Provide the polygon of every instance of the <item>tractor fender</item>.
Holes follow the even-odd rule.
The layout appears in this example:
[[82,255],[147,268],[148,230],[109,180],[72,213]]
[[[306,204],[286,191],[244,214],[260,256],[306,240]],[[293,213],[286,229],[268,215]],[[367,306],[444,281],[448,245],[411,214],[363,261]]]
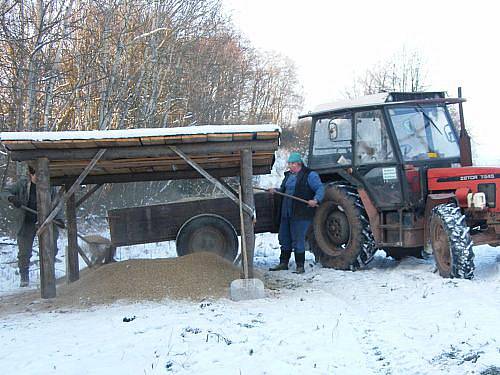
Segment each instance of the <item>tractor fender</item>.
[[449,202],[458,203],[456,194],[453,192],[448,192],[446,193],[432,193],[427,196],[426,204],[425,209],[424,232],[424,243],[426,247],[430,244],[430,229],[429,229],[432,210],[435,206],[442,204],[449,203]]

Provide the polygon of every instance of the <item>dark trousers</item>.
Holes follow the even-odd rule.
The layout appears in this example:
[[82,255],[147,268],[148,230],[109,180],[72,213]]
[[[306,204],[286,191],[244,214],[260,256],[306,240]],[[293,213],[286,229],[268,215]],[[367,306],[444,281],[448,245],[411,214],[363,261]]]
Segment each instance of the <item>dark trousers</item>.
[[36,223],[34,222],[25,221],[22,226],[19,232],[17,237],[18,249],[18,266],[21,273],[26,273],[29,268],[30,259],[32,255],[32,248],[37,228],[36,227]]
[[278,237],[282,252],[283,251],[294,251],[297,253],[305,253],[305,237],[308,229],[311,223],[311,220],[303,219],[296,219],[288,217],[282,217],[281,219],[279,232]]
[[[17,236],[18,250],[18,265],[20,273],[24,273],[28,272],[32,253],[33,244],[37,229],[36,223],[29,221],[25,221],[19,232]],[[57,244],[58,232],[57,228],[54,225],[54,259],[58,252]]]

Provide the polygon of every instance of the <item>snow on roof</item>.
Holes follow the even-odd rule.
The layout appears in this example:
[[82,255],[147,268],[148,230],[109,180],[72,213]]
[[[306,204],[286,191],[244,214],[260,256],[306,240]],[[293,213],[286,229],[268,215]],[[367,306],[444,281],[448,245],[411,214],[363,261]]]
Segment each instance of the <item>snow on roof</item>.
[[374,105],[379,105],[385,103],[390,93],[386,92],[382,92],[384,93],[379,93],[360,97],[355,99],[338,101],[328,103],[320,104],[307,114],[302,116],[307,116],[313,114],[330,111],[334,111],[356,107],[362,107]]
[[0,132],[0,141],[40,141],[75,140],[98,139],[110,139],[163,136],[186,135],[209,134],[240,133],[270,132],[281,131],[279,125],[269,124],[261,125],[210,125],[183,127],[167,128],[119,129],[121,130],[103,130],[81,131],[65,131],[43,132]]
[[442,91],[400,92],[394,91],[396,92],[384,92],[360,97],[355,99],[339,101],[318,105],[313,111],[298,117],[301,118],[329,112],[373,106],[380,106],[386,104],[433,100],[447,100],[447,103],[457,103],[460,101],[465,101],[465,99],[446,98],[446,92]]

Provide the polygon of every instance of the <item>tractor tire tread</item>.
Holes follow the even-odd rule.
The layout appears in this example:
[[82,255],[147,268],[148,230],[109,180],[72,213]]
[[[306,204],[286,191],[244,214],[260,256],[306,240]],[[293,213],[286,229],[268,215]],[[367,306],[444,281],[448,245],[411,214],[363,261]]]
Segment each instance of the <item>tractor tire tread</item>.
[[[364,267],[373,259],[374,255],[377,250],[374,239],[367,216],[368,216],[357,191],[356,187],[342,183],[330,183],[326,189],[335,189],[342,193],[347,202],[346,203],[351,205],[357,213],[359,223],[362,227],[356,240],[359,245],[359,251],[351,262],[347,267],[341,267],[341,269],[348,269],[353,271]],[[323,252],[317,244],[315,239],[315,246],[311,246],[316,257],[323,266],[330,268],[337,268],[333,257]]]
[[450,248],[451,262],[451,267],[450,276],[453,278],[468,279],[472,279],[474,275],[474,259],[473,244],[470,232],[470,228],[466,226],[465,216],[461,212],[460,208],[452,203],[438,205],[432,209],[432,214],[440,219],[443,225],[443,228],[447,235]]

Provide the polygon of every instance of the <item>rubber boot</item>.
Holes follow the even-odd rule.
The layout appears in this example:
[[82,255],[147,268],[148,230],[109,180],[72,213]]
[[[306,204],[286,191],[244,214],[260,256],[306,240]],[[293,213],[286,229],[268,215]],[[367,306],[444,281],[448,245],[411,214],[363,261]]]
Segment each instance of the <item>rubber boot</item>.
[[277,266],[269,268],[269,271],[277,271],[288,270],[288,267],[289,261],[291,257],[291,251],[287,251],[281,250],[280,258],[280,262]]
[[29,271],[27,270],[21,270],[20,273],[20,287],[28,287],[29,285]]
[[305,252],[297,253],[296,251],[294,255],[295,259],[296,266],[296,270],[294,273],[298,274],[302,274],[305,273],[304,262],[305,264]]

